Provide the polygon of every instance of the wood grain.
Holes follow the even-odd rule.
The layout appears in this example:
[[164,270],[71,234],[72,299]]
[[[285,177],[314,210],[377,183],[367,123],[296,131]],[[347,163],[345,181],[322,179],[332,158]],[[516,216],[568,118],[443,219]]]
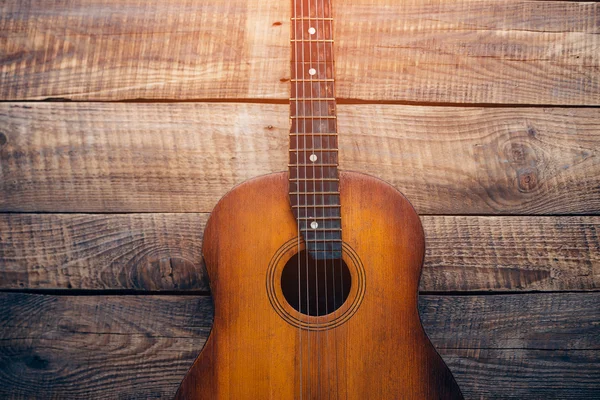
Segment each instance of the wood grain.
[[553,399],[594,400],[600,396],[600,370],[598,361],[600,354],[599,350],[563,350],[477,349],[470,350],[460,349],[443,349],[440,353],[454,373],[466,399]]
[[[149,98],[265,98],[288,97],[289,85],[278,80],[289,73],[289,8],[285,1],[280,6],[259,0],[222,2],[217,0],[207,1],[184,0],[164,1],[107,0],[52,2],[41,0],[32,0],[25,5],[19,0],[10,0],[2,2],[0,28],[3,33],[0,43],[2,49],[0,94],[3,99],[30,99],[57,98],[99,100],[111,100]],[[272,25],[285,20],[286,27]]]
[[[194,104],[0,103],[0,130],[6,140],[0,148],[0,211],[29,212],[210,212],[218,200],[235,185],[253,177],[287,169],[289,113],[287,105],[205,103]],[[364,172],[386,180],[406,195],[420,214],[595,214],[600,211],[600,108],[474,108],[383,105],[339,105],[340,169]]]
[[336,7],[336,64],[338,96],[369,100],[406,100],[422,102],[532,104],[600,104],[600,58],[597,50],[600,43],[597,4],[554,1],[443,1],[351,0],[348,5]]
[[[123,398],[134,399],[172,399],[179,382],[203,345],[210,326],[210,300],[202,296],[49,296],[5,293],[0,295],[0,397],[12,399],[36,398],[103,399]],[[593,399],[598,396],[600,378],[597,322],[599,293],[544,294],[481,296],[421,296],[420,311],[427,332],[455,375],[466,398],[537,398],[541,394],[550,399]]]
[[522,294],[516,293],[492,295],[454,296],[425,295],[419,297],[419,309],[423,325],[437,348],[454,349],[555,350],[600,350],[600,331],[597,326],[600,315],[600,293],[595,292],[587,293],[538,293]]
[[[290,2],[191,0],[159,1],[107,0],[54,2],[41,0],[7,0],[0,7],[0,98],[6,100],[57,98],[88,100],[224,98],[229,99],[287,99],[289,95],[289,58]],[[332,2],[335,21],[337,97],[378,101],[528,104],[600,104],[598,7],[592,2],[470,0],[452,1],[341,0]]]
[[426,253],[425,266],[421,280],[421,291],[557,291],[594,290],[600,288],[600,217],[488,217],[422,216],[426,237]]
[[0,397],[8,399],[38,398],[99,399],[172,399],[176,389],[198,351],[203,345],[210,330],[212,317],[212,304],[209,297],[168,296],[44,296],[5,293],[0,295],[0,307],[2,318],[0,324]]
[[202,236],[208,214],[132,214],[104,215],[0,214],[0,288],[25,289],[130,289],[147,291],[162,290],[191,290],[210,291],[201,253]]
[[[167,290],[209,290],[206,273],[200,252],[204,227],[209,214],[182,214],[81,215],[73,214],[0,214],[0,289],[130,289],[144,291]],[[521,217],[423,216],[422,220],[426,237],[426,255],[420,289],[427,292],[498,291],[562,291],[595,290],[600,288],[600,241],[598,233],[600,217]]]

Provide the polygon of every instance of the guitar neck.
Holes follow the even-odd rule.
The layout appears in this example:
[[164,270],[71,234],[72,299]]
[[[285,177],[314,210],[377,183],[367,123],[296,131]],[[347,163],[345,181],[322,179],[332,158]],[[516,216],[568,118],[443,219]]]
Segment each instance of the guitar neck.
[[315,259],[335,259],[341,257],[341,223],[338,172],[338,146],[335,93],[334,89],[333,26],[330,0],[292,0],[291,37],[291,72],[289,176],[290,180],[290,199],[293,211],[309,252]]

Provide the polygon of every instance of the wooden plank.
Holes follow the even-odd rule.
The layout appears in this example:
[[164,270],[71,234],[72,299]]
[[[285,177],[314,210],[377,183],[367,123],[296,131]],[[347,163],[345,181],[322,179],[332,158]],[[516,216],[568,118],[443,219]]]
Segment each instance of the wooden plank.
[[[108,0],[52,2],[40,0],[6,0],[0,7],[0,79],[0,98],[6,100],[61,98],[88,100],[226,98],[284,99],[289,97],[289,58],[290,2],[194,0],[154,1]],[[332,2],[335,20],[337,97],[385,101],[527,104],[600,104],[598,6],[592,2],[476,0],[444,1],[341,0]]]
[[[130,289],[144,291],[167,290],[210,290],[200,252],[204,227],[208,214],[183,214],[56,215],[50,214],[0,214],[0,289]],[[485,217],[423,216],[427,245],[425,262],[420,289],[427,292],[522,291],[564,291],[595,290],[600,288],[600,217]]]
[[559,291],[594,290],[600,288],[600,217],[482,217],[424,216],[422,219],[426,236],[426,251],[425,266],[421,280],[421,291]]
[[583,3],[556,1],[444,1],[350,0],[348,6],[335,6],[338,21],[336,25],[337,74],[340,78],[337,87],[338,96],[355,99],[376,100],[404,100],[424,102],[531,104],[600,104],[600,96],[599,9],[596,3]]
[[58,3],[41,0],[31,0],[25,4],[20,0],[7,0],[0,7],[1,54],[0,63],[0,98],[5,99],[39,99],[56,97],[69,99],[110,100],[149,98],[179,99],[200,98],[288,98],[289,85],[278,81],[289,74],[289,53],[285,46],[289,44],[289,28],[272,24],[289,19],[289,9],[285,1],[280,8],[262,0],[239,0],[224,2],[217,0],[136,1],[132,0],[70,0]]
[[[71,399],[156,398],[171,398],[187,369],[203,345],[209,331],[211,311],[209,297],[197,296],[50,296],[5,293],[0,295],[0,379],[0,395],[4,398],[32,398],[67,397]],[[421,312],[426,330],[455,375],[467,398],[594,398],[600,389],[600,376],[597,322],[600,310],[600,293],[545,294],[482,296],[422,296]]]
[[209,291],[208,279],[201,255],[202,237],[208,214],[132,214],[104,215],[0,214],[0,289],[130,289],[147,291],[164,290],[186,290]]
[[422,323],[428,335],[437,348],[450,349],[493,349],[578,350],[600,350],[600,331],[597,324],[600,319],[600,291],[586,293],[541,293],[456,296],[427,295],[419,297],[419,307]]
[[0,338],[0,397],[8,399],[51,398],[90,399],[172,399],[180,382],[207,338],[211,326],[212,303],[209,297],[170,296],[47,296],[4,293],[0,295]]
[[[289,118],[287,105],[205,103],[153,104],[68,103],[2,103],[0,107],[0,124],[4,143],[0,148],[0,211],[39,212],[210,212],[218,200],[235,185],[255,176],[287,169]],[[600,108],[474,108],[383,105],[344,105],[339,107],[340,168],[372,174],[389,182],[405,194],[422,214],[597,214],[600,210]]]
[[439,352],[453,373],[466,399],[555,399],[594,400],[600,398],[600,362],[600,350],[558,350],[468,349],[444,349]]

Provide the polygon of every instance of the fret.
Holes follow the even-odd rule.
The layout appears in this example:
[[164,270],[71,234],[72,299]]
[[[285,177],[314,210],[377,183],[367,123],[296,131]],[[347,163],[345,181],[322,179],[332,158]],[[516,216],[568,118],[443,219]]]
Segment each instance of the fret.
[[[312,181],[315,179],[313,178],[290,178],[287,180],[292,181],[298,181],[296,180],[305,181]],[[321,178],[320,181],[339,181],[339,179],[337,178]]]
[[[324,148],[322,149],[289,149],[288,152],[293,153],[302,153],[317,152],[322,153],[333,152],[331,153],[338,151],[338,149]],[[290,133],[290,136],[299,136],[312,135],[311,133]],[[337,136],[337,133],[328,133],[324,136]],[[324,135],[319,133],[315,133],[315,135],[320,136]]]
[[318,136],[292,136],[290,142],[290,148],[298,153],[309,153],[313,151],[328,151],[332,149],[337,147],[337,136],[325,136],[326,140]]
[[313,207],[333,205],[339,204],[339,195],[323,195],[319,196],[291,196],[290,199],[292,206],[299,206],[311,208]]
[[291,136],[289,146],[291,150],[296,153],[308,153],[314,150],[325,152],[328,151],[334,151],[337,147],[337,136],[329,135],[324,136],[307,134],[300,134]]
[[289,183],[289,191],[292,193],[312,193],[316,192],[337,193],[339,194],[339,183],[336,181],[332,181],[313,180],[309,181],[293,181]]
[[323,259],[338,259],[342,257],[342,243],[341,239],[337,242],[311,242],[306,242],[307,248],[314,258]]
[[[331,39],[290,39],[291,42],[313,43],[332,43],[335,41]],[[332,61],[327,61],[330,62],[334,62]]]
[[[291,119],[291,127],[290,131],[294,134],[299,134],[306,137],[315,137],[315,139],[326,139],[337,140],[337,135],[332,135],[328,139],[326,134],[323,137],[317,136],[320,132],[336,132],[336,119],[320,119],[316,118],[314,119]],[[290,137],[291,141],[295,139],[294,137]]]
[[307,168],[306,166],[298,167],[290,167],[289,170],[290,178],[304,178],[318,180],[337,177],[337,165],[328,167],[326,166],[320,166],[317,168]]
[[292,79],[289,81],[294,82],[306,82],[310,83],[315,82],[334,82],[334,79]]
[[332,99],[331,101],[335,102],[334,93],[334,82],[319,82],[312,80],[314,81],[308,81],[304,83],[296,83],[291,85],[291,98],[297,98],[324,97]]
[[[318,223],[316,218],[308,219],[301,219],[299,222],[300,231],[324,231],[331,232],[335,231],[339,232],[342,230],[341,225],[341,219],[331,219],[327,220],[323,219],[318,219]],[[318,226],[315,230],[309,225],[317,221]]]
[[[291,133],[288,135],[293,136],[299,136],[304,137],[308,135],[309,136],[313,135],[316,136],[330,136],[335,137],[339,134],[335,133]],[[296,151],[291,149],[290,151]]]
[[323,62],[314,60],[316,61],[303,61],[294,62],[291,71],[292,75],[291,78],[294,79],[301,78],[308,82],[315,81],[319,81],[319,79],[333,79],[333,63]]
[[340,212],[340,208],[334,208],[330,206],[325,208],[319,208],[311,207],[301,206],[298,208],[292,210],[296,218],[309,217],[307,218],[320,216],[324,217],[333,216],[339,217],[341,216]]
[[[291,57],[292,69],[296,67],[292,66],[297,62],[306,61],[321,62],[331,66],[333,66],[332,57],[333,47],[333,43],[329,42],[311,42],[304,40],[305,41],[292,42],[292,47]],[[333,72],[328,76],[333,79]]]
[[290,102],[290,110],[291,114],[297,117],[316,118],[321,118],[325,117],[334,116],[335,112],[335,104],[331,102],[326,101],[320,102]]
[[313,151],[309,149],[302,150],[298,149],[295,151],[289,153],[289,165],[287,166],[293,167],[297,165],[310,167],[311,166],[338,166],[338,154],[337,150],[320,149]]
[[337,164],[320,164],[316,162],[315,163],[307,164],[288,164],[288,167],[292,168],[307,167],[336,167],[339,165]]
[[292,16],[296,18],[300,17],[303,18],[312,18],[331,17],[330,4],[329,2],[324,2],[321,0],[301,0],[293,3]]
[[308,167],[329,167],[338,165],[338,152],[324,149],[319,149],[318,151],[306,150],[299,150],[289,153],[289,167],[303,166]]
[[321,98],[317,97],[318,98],[308,98],[304,97],[302,98],[292,98],[294,97],[290,98],[290,101],[335,101],[335,98],[329,98],[325,97]]
[[298,217],[298,219],[303,220],[309,221],[310,220],[341,220],[341,217],[337,216],[339,217]]
[[342,206],[340,205],[309,205],[311,206],[303,205],[292,205],[292,208],[302,209],[307,208],[339,208]]
[[295,40],[300,40],[304,39],[309,40],[318,40],[320,39],[333,41],[333,29],[332,22],[322,20],[322,21],[306,21],[297,21],[292,23],[291,35],[290,39]]
[[292,17],[291,20],[303,21],[320,20],[327,21],[331,21],[334,19],[332,18],[314,17],[299,17],[301,18],[296,17]]
[[339,195],[340,193],[336,191],[331,191],[333,192],[290,192],[290,195]]
[[338,117],[336,116],[292,116],[289,118],[296,119],[335,119]]

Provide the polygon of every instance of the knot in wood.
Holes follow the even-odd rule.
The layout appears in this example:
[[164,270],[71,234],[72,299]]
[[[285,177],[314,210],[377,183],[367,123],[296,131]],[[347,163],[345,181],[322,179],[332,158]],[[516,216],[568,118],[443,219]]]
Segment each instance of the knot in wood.
[[530,167],[524,167],[526,168],[521,168],[517,170],[517,179],[518,187],[519,191],[524,192],[529,192],[533,190],[537,187],[538,183],[538,172],[536,168]]

